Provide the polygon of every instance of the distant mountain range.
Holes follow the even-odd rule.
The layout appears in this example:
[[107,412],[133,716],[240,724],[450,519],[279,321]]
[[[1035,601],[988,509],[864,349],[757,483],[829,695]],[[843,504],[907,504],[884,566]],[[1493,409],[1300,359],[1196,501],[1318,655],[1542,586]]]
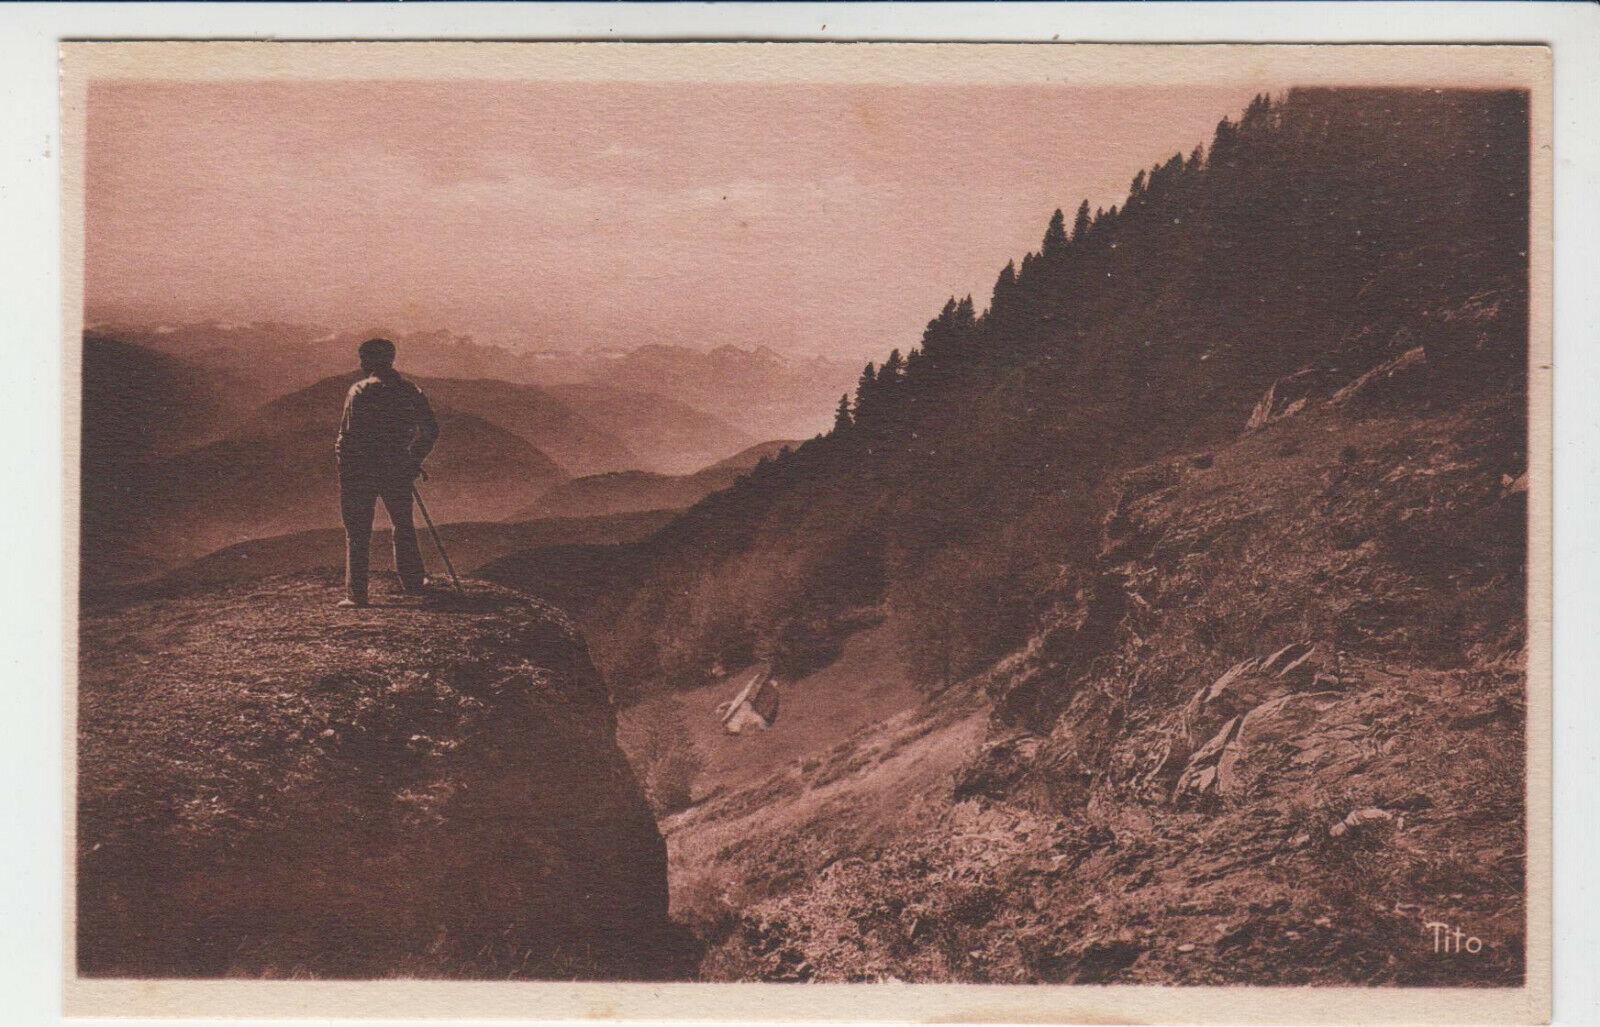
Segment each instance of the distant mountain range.
[[666,395],[732,423],[755,438],[806,438],[830,428],[839,396],[853,388],[861,369],[857,363],[817,357],[792,359],[763,346],[749,351],[728,345],[704,352],[681,346],[647,345],[600,364],[593,376],[594,381],[630,391],[648,391]]
[[[91,333],[84,341],[83,499],[82,550],[85,583],[88,587],[146,578],[235,543],[339,526],[336,467],[331,450],[344,395],[358,372],[329,376],[259,403],[262,380],[216,362],[212,366],[125,340]],[[497,380],[419,377],[441,423],[441,442],[427,463],[432,478],[424,487],[433,515],[441,523],[620,513],[685,507],[733,481],[781,443],[749,447],[750,438],[720,419],[666,397],[598,385],[536,386]],[[575,473],[584,484],[543,511],[537,502]],[[272,325],[240,330],[265,344]]]
[[779,440],[756,445],[702,470],[689,475],[666,475],[640,471],[613,472],[576,478],[555,486],[535,503],[518,514],[518,519],[592,517],[621,514],[640,511],[688,508],[714,492],[728,487],[755,467],[761,460],[774,458],[799,442]]
[[[106,320],[91,323],[90,331],[176,356],[227,378],[251,405],[352,369],[356,344],[372,334],[385,334],[399,343],[401,371],[416,377],[499,381],[548,387],[586,385],[629,393],[649,393],[708,414],[736,428],[746,443],[763,438],[805,438],[828,429],[838,396],[853,387],[861,367],[857,362],[816,356],[790,357],[763,346],[746,349],[728,345],[705,351],[681,345],[646,344],[631,350],[597,348],[584,351],[523,350],[485,344],[445,331],[398,333],[381,329],[335,332],[322,327],[274,322],[155,325]],[[645,469],[681,474],[690,467],[680,464],[673,467],[650,466]]]
[[594,422],[603,425],[638,457],[630,468],[669,474],[691,473],[756,442],[750,435],[721,419],[678,400],[650,391],[632,391],[605,385],[587,384],[545,386],[545,391]]

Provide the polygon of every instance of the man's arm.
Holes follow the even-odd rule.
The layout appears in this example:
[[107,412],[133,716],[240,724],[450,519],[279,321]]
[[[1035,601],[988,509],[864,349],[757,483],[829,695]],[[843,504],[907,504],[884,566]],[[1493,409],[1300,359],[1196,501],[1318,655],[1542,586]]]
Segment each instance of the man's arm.
[[429,455],[437,440],[439,431],[436,419],[426,396],[420,388],[415,388],[414,435],[408,450],[409,454],[419,465]]
[[335,454],[338,461],[342,464],[348,454],[348,441],[350,437],[352,422],[352,407],[356,389],[352,388],[347,394],[343,406],[339,428],[335,443]]

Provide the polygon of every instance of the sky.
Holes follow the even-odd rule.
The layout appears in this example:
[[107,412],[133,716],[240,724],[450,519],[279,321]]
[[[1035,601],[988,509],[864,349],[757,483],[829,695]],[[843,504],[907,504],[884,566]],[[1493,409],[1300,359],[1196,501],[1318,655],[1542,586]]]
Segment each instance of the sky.
[[1237,116],[1252,95],[1250,87],[997,86],[326,81],[311,83],[98,82],[90,90],[86,144],[85,289],[89,321],[111,316],[161,322],[277,320],[344,328],[444,329],[515,348],[573,350],[663,342],[704,347],[727,344],[858,359],[913,345],[947,296],[971,293],[983,308],[1001,266],[1039,245],[1052,210],[1120,203],[1135,171],[1210,140],[1218,119]]

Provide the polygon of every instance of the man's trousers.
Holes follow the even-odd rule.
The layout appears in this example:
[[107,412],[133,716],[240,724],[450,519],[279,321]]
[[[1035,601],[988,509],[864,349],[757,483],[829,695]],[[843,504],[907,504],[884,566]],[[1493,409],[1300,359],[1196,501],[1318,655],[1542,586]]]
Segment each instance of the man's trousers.
[[348,597],[361,603],[367,601],[371,535],[376,501],[381,499],[392,525],[394,561],[403,587],[408,590],[421,590],[424,579],[424,571],[413,519],[413,501],[412,484],[409,479],[379,479],[363,477],[341,478],[341,512],[347,540],[346,583]]

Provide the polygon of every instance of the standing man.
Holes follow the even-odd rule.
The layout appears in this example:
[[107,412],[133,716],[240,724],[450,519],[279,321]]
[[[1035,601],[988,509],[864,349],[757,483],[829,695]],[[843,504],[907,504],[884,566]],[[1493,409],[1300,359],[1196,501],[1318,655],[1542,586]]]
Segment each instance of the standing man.
[[424,572],[413,520],[413,483],[439,434],[436,419],[422,390],[393,370],[396,347],[390,340],[375,338],[362,343],[358,352],[364,377],[350,388],[345,401],[336,445],[341,487],[341,514],[347,537],[346,594],[339,607],[367,607],[371,532],[376,500],[381,498],[393,527],[394,562],[406,595],[423,594]]

